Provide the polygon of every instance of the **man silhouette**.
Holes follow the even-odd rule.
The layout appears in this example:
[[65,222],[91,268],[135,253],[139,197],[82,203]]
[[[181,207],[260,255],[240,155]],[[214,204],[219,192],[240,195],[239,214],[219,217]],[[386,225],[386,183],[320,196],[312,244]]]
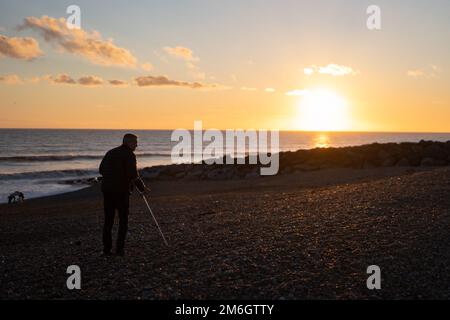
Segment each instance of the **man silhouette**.
[[119,225],[116,249],[116,254],[120,256],[124,256],[124,247],[126,235],[128,227],[129,201],[130,193],[135,185],[140,192],[146,192],[147,188],[140,178],[137,169],[136,157],[134,153],[137,146],[137,136],[133,134],[128,133],[124,135],[122,145],[108,151],[102,160],[99,169],[99,171],[102,176],[102,190],[104,198],[104,215],[103,238],[103,255],[111,255],[112,243],[112,230],[114,223],[115,210],[118,210],[119,220]]

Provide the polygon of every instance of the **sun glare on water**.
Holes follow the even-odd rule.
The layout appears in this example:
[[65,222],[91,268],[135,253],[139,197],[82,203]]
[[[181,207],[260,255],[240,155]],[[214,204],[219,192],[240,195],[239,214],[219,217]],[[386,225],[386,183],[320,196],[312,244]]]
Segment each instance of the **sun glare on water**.
[[335,93],[331,91],[323,89],[318,89],[314,90],[308,90],[303,93],[300,99],[298,107],[298,127],[300,130],[311,131],[339,131],[348,130],[350,125],[348,106],[347,101]]

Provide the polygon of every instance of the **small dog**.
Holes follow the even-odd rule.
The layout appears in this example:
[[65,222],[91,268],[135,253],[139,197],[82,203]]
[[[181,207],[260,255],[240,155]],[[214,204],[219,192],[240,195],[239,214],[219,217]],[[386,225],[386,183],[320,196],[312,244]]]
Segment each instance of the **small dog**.
[[9,195],[8,198],[8,202],[9,204],[13,203],[17,203],[22,202],[25,200],[25,197],[23,193],[18,191],[15,191],[15,192]]

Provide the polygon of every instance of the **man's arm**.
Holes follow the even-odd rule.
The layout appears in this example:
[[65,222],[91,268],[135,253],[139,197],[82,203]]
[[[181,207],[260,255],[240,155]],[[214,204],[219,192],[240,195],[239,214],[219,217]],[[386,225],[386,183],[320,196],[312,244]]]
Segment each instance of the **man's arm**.
[[127,178],[137,187],[140,192],[144,192],[146,189],[146,187],[139,175],[138,171],[137,170],[137,164],[136,157],[133,152],[132,154],[131,152],[131,156],[128,157],[127,160],[126,168]]
[[129,152],[131,153],[127,154],[126,161],[125,170],[126,168],[126,176],[129,181],[133,181],[138,177],[137,168],[137,164],[136,157],[133,153]]

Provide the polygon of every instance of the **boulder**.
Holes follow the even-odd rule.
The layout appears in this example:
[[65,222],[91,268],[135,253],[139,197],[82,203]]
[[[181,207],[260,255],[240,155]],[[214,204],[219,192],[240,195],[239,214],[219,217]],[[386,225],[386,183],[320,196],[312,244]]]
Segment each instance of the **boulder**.
[[390,158],[391,157],[390,152],[389,154],[386,150],[382,149],[378,152],[378,158],[382,164],[385,160],[386,160]]
[[154,179],[158,178],[161,173],[161,171],[164,169],[161,167],[150,167],[142,170],[141,169],[140,175],[142,178],[147,179]]
[[232,172],[229,170],[224,169],[226,168],[216,168],[218,169],[211,170],[211,171],[207,173],[206,178],[209,180],[223,180],[231,178],[232,175],[230,173]]
[[186,172],[182,171],[184,172],[179,172],[175,174],[175,178],[178,179],[183,178],[186,174]]
[[440,147],[438,143],[434,143],[425,147],[423,153],[423,157],[425,158],[438,159],[443,160],[447,158],[447,154],[446,150]]
[[247,173],[244,178],[247,179],[252,179],[259,178],[260,176],[258,172],[254,171]]
[[288,169],[290,169],[294,172],[298,172],[311,171],[319,170],[319,166],[312,164],[307,163],[309,164],[304,163],[306,164],[299,164],[291,168]]
[[[450,164],[450,141],[442,142],[426,141],[422,140],[418,143],[409,142],[380,144],[376,143],[367,145],[336,148],[317,148],[309,150],[302,150],[283,152],[279,154],[280,167],[279,174],[287,174],[299,172],[319,170],[327,168],[353,168],[357,169],[366,168],[398,166],[441,166]],[[223,156],[224,164],[215,164],[207,165],[206,163],[169,165],[146,168],[142,170],[141,176],[146,179],[152,179],[171,180],[176,179],[199,180],[251,179],[260,176],[259,165],[248,163],[249,158],[245,157],[245,164],[237,164],[235,159]],[[232,164],[226,164],[226,159],[231,160]],[[93,180],[88,182],[95,183]]]
[[435,164],[435,162],[433,158],[428,157],[423,159],[422,158],[421,165],[422,166],[434,166]]
[[421,166],[445,166],[448,164],[446,160],[435,159],[431,158],[427,157],[429,158],[426,158],[422,159],[421,164]]
[[193,180],[198,179],[202,176],[203,172],[203,167],[201,166],[197,166],[187,172],[185,178],[190,179],[188,180]]
[[365,160],[362,167],[364,169],[368,169],[378,167],[375,164],[368,160]]
[[420,166],[422,158],[420,154],[417,154],[413,152],[412,152],[407,156],[410,165],[413,166]]
[[394,166],[396,163],[396,159],[394,157],[390,156],[389,156],[384,159],[383,158],[382,165],[383,167],[387,167]]
[[407,158],[403,158],[399,160],[396,164],[396,166],[410,166],[409,160]]
[[184,171],[184,166],[182,165],[170,165],[166,167],[163,173],[166,175],[174,177],[177,174]]

